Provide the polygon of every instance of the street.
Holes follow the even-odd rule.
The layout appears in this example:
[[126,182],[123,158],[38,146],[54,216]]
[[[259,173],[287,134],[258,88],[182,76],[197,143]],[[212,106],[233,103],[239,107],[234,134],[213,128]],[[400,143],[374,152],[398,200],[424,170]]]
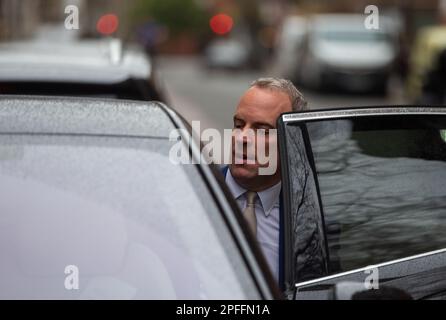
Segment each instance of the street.
[[[209,71],[203,68],[200,58],[192,57],[169,57],[163,56],[156,59],[159,74],[164,83],[171,106],[181,113],[189,122],[196,120],[201,120],[201,129],[214,128],[221,130],[232,127],[232,116],[240,97],[249,86],[252,81],[260,77],[277,76],[274,72],[272,67],[262,72],[248,71],[239,72],[233,71]],[[357,94],[353,95],[345,94],[328,94],[309,92],[305,89],[301,90],[304,94],[310,109],[331,108],[341,106],[362,106],[396,104],[404,104],[399,84],[392,84],[389,96],[374,96]]]

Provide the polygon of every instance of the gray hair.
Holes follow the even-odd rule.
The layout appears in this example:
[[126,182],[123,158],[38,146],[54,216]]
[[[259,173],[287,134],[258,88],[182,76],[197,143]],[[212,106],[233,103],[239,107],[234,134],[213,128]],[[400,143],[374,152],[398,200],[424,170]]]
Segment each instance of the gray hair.
[[267,88],[267,89],[278,90],[287,94],[291,102],[292,111],[299,111],[306,110],[307,106],[307,102],[305,100],[303,95],[294,85],[290,80],[278,78],[269,77],[267,78],[260,78],[252,82],[250,87]]

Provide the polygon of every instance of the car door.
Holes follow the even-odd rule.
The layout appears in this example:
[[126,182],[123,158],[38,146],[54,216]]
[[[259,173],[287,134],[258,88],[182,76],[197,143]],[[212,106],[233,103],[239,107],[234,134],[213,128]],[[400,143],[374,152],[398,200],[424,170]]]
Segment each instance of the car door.
[[446,108],[414,107],[372,107],[283,114],[278,122],[282,174],[284,186],[285,231],[285,270],[286,292],[288,298],[305,299],[397,298],[430,299],[446,299],[446,189],[444,183],[446,176]]

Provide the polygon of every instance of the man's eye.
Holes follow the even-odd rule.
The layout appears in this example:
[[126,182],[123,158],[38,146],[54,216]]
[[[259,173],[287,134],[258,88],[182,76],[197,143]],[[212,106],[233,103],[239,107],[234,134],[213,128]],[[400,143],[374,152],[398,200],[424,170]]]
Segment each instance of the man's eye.
[[259,128],[255,131],[260,132],[258,131],[263,132],[264,132],[265,135],[268,135],[269,134],[269,130],[271,129],[267,128]]

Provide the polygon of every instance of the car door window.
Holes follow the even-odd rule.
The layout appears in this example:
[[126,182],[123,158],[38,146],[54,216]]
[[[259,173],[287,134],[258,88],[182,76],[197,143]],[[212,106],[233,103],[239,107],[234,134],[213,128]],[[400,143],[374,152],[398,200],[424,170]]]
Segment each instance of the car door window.
[[[446,176],[446,145],[445,140],[446,116],[390,115],[388,116],[314,120],[304,123],[289,123],[287,128],[288,132],[299,130],[307,141],[307,151],[313,163],[317,178],[329,254],[329,273],[333,274],[440,249],[446,247],[446,189],[444,183]],[[288,138],[287,151],[292,142]],[[287,157],[297,157],[289,153]],[[290,179],[297,179],[291,175]]]

